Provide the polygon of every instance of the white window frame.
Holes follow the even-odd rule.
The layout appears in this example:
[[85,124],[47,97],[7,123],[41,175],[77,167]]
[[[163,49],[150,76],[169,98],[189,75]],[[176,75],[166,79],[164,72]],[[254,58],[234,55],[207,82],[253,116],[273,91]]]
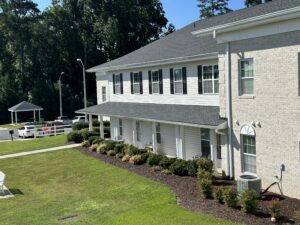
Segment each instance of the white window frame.
[[[116,74],[115,77],[115,84],[114,82],[115,88],[115,94],[121,94],[121,74]],[[120,82],[117,82],[118,81]]]
[[[154,71],[152,72],[151,73],[151,80],[152,90],[152,94],[160,94],[160,82],[159,75],[159,71]],[[156,75],[157,75],[158,81],[154,81],[153,76]],[[153,91],[156,89],[154,89],[154,85],[157,85],[157,92]]]
[[[257,172],[257,167],[256,163],[255,164],[255,172],[253,171],[247,171],[245,167],[246,167],[245,162],[246,164],[245,156],[255,157],[255,162],[256,162],[257,154],[256,149],[256,137],[251,135],[241,134],[241,144],[243,157],[242,162],[243,162],[242,169],[244,173],[256,174]],[[255,154],[247,153],[245,153],[244,146],[244,137],[254,138],[255,146]]]
[[[239,60],[239,95],[242,96],[254,96],[254,62],[252,58],[249,58],[245,59]],[[242,63],[245,62],[251,62],[252,64],[252,77],[242,77],[242,73],[243,69],[242,68]],[[252,80],[253,84],[253,88],[252,93],[248,94],[243,93],[243,87],[242,82],[243,84],[242,80],[248,80],[246,79],[251,80]]]
[[[107,100],[107,90],[106,86],[102,86],[101,88],[102,96],[102,102],[106,102]],[[105,94],[104,91],[103,90],[105,90]]]
[[[215,64],[206,64],[208,65],[203,65],[202,68],[202,86],[203,94],[212,95],[219,94],[219,88],[217,92],[215,92],[215,81],[217,81],[219,84],[219,72],[218,73],[218,77],[216,80],[215,76],[215,66],[219,66]],[[210,79],[205,79],[204,76],[204,69],[205,67],[209,67],[211,66],[212,68],[212,78]],[[211,81],[212,85],[212,92],[205,92],[205,82],[203,81]],[[219,67],[218,70],[219,71]]]
[[162,139],[161,138],[161,124],[160,123],[156,123],[155,129],[156,131],[156,142],[159,144],[161,144]]
[[122,137],[123,137],[123,120],[121,119],[119,119],[119,136]]
[[[179,94],[177,95],[182,94],[183,94],[183,74],[182,68],[175,68],[173,74],[173,79],[174,85],[173,90],[174,88],[174,94]],[[181,76],[181,80],[176,81],[176,74],[175,76],[176,71],[178,71],[179,69]],[[176,92],[176,84],[181,84],[182,89],[181,87],[182,92],[181,90],[181,92]]]
[[[141,86],[140,81],[140,77],[139,73],[133,73],[133,80],[132,78],[133,82],[133,94],[140,94],[140,84]],[[138,80],[136,83],[135,78],[137,75]]]
[[141,125],[140,121],[136,121],[136,138],[137,142],[141,142]]

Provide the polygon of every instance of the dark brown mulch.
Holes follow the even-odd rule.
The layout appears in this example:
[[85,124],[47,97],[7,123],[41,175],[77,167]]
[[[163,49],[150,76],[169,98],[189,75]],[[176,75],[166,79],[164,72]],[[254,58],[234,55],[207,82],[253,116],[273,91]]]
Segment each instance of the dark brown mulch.
[[[176,195],[178,204],[192,211],[196,211],[202,213],[209,214],[215,217],[223,219],[227,219],[235,222],[248,224],[249,225],[262,225],[275,224],[270,221],[270,215],[268,211],[268,203],[274,198],[280,198],[281,211],[284,216],[277,224],[293,224],[292,219],[295,211],[300,211],[300,200],[286,197],[281,198],[277,195],[269,192],[264,199],[259,201],[259,209],[257,215],[247,214],[237,209],[230,208],[215,201],[206,199],[201,195],[197,189],[196,178],[192,177],[183,177],[171,175],[166,175],[159,172],[155,172],[152,168],[146,165],[142,165],[138,166],[127,163],[113,157],[92,152],[84,148],[79,147],[78,149],[83,153],[115,166],[122,168],[146,177],[164,184],[170,188]],[[230,181],[223,181],[225,185],[234,183]]]

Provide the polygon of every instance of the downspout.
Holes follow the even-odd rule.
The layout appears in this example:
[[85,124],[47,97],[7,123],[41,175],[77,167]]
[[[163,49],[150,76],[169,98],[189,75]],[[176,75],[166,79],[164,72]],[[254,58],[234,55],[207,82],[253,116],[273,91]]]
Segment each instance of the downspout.
[[234,179],[234,154],[232,144],[232,131],[233,127],[232,118],[232,94],[231,75],[231,44],[229,41],[226,45],[226,56],[227,60],[226,83],[227,86],[226,91],[226,112],[228,119],[228,148],[227,157],[229,169],[229,175],[230,179]]

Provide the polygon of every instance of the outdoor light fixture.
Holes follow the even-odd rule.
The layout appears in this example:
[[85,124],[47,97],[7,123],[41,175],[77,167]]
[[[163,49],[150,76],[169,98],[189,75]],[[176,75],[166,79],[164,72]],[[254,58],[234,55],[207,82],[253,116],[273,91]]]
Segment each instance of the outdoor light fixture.
[[60,116],[62,117],[63,116],[62,101],[62,90],[61,86],[62,86],[61,80],[62,76],[66,73],[62,72],[61,73],[59,79],[59,89],[60,103]]
[[[86,72],[85,67],[81,59],[79,58],[76,60],[81,67],[83,71],[83,80],[84,96],[84,108],[87,108],[87,103],[86,88]],[[85,114],[85,122],[87,122],[87,117]]]

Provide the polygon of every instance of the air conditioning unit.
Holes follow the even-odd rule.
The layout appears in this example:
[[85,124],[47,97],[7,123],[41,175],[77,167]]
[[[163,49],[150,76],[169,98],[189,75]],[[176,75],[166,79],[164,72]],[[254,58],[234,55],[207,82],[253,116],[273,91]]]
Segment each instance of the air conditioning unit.
[[261,179],[253,175],[241,175],[237,180],[237,188],[238,194],[240,194],[245,190],[253,190],[256,192],[256,196],[259,197],[261,192],[261,188],[262,184],[261,183]]

